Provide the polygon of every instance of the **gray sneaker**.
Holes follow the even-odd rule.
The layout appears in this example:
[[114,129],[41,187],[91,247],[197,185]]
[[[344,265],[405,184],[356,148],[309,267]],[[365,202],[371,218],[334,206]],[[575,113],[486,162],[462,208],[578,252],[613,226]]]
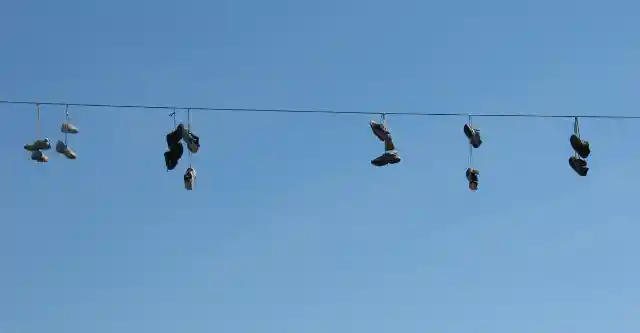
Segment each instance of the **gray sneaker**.
[[199,150],[200,146],[199,137],[196,135],[189,129],[183,126],[182,127],[182,137],[184,142],[186,143],[187,147],[191,153],[197,153]]
[[185,173],[183,179],[184,177],[184,183],[185,189],[189,190],[193,190],[194,185],[196,176],[195,170],[192,168],[188,168]]
[[25,145],[24,148],[25,150],[33,152],[35,151],[42,150],[47,150],[51,148],[51,146],[50,142],[48,138],[44,138],[46,139],[37,140],[30,144]]
[[59,140],[57,143],[56,147],[56,151],[69,159],[71,159],[75,160],[77,157],[76,153],[66,145],[63,141]]

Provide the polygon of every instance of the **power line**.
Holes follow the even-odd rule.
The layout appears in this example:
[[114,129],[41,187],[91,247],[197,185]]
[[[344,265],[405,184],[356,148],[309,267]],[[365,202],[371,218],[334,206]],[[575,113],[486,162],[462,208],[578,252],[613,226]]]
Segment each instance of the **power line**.
[[278,113],[330,114],[339,115],[379,115],[384,113],[386,115],[409,116],[444,116],[467,117],[471,115],[474,117],[514,117],[537,118],[567,118],[606,119],[640,119],[640,116],[620,115],[549,115],[528,113],[507,113],[503,114],[483,113],[476,114],[472,113],[441,113],[419,112],[384,112],[362,111],[347,111],[325,110],[303,109],[270,109],[248,108],[224,108],[171,106],[163,105],[158,106],[152,105],[135,105],[113,104],[79,103],[52,102],[22,101],[0,100],[0,104],[25,105],[40,105],[77,107],[100,108],[120,108],[178,110],[230,112],[255,112]]

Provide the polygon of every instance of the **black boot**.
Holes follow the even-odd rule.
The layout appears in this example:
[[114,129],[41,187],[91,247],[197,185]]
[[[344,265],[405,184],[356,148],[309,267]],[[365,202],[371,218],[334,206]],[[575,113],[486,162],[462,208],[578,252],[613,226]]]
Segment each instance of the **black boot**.
[[178,163],[178,161],[173,159],[170,152],[168,151],[164,153],[165,163],[167,170],[172,170],[176,168]]
[[164,153],[165,159],[166,169],[171,170],[175,169],[184,152],[184,148],[181,142],[179,142],[170,147],[168,151]]
[[175,145],[179,144],[182,138],[182,132],[177,130],[174,130],[166,135],[166,139],[167,145],[170,148]]

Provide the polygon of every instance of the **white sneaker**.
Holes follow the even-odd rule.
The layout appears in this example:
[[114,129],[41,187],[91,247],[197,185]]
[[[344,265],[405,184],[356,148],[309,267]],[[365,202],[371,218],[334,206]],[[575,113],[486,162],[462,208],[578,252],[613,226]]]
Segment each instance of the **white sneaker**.
[[71,134],[76,134],[80,131],[75,126],[70,123],[63,123],[61,126],[61,131],[62,133]]

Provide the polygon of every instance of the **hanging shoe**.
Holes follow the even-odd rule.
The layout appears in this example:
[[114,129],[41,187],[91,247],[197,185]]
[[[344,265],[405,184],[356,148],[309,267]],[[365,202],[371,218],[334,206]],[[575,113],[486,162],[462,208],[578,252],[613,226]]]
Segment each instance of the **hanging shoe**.
[[591,152],[590,149],[590,145],[588,141],[582,140],[576,135],[574,133],[570,138],[570,143],[572,147],[581,158],[585,159],[589,156]]
[[181,142],[177,142],[179,143],[172,145],[168,151],[164,153],[165,161],[166,166],[167,170],[173,170],[177,166],[179,161],[183,155],[184,151],[184,148]]
[[586,161],[582,159],[573,156],[569,158],[569,163],[571,167],[578,175],[583,177],[587,176],[589,169],[589,168]]
[[196,135],[189,129],[180,124],[177,130],[181,130],[181,133],[183,141],[187,144],[187,148],[193,153],[197,153],[199,151],[200,145],[199,141],[199,137]]
[[176,133],[179,133],[181,137],[181,139],[185,141],[186,142],[189,140],[190,132],[188,128],[183,125],[185,124],[180,123],[176,128]]
[[467,179],[469,183],[469,189],[473,191],[476,191],[478,187],[479,183],[479,171],[475,169],[471,168],[468,168],[465,173]]
[[63,141],[59,140],[56,145],[56,151],[69,159],[73,159],[73,160],[77,159],[77,156],[75,152],[66,145]]
[[40,151],[33,151],[31,155],[31,159],[37,162],[44,163],[48,162],[48,157],[45,155]]
[[386,141],[390,134],[389,130],[388,130],[384,124],[377,123],[377,122],[372,120],[370,123],[370,126],[375,136],[381,141]]
[[166,135],[167,146],[170,148],[173,146],[177,145],[182,139],[184,134],[184,125],[182,124],[178,124],[176,128],[171,132]]
[[481,146],[482,142],[481,135],[480,136],[480,131],[481,130],[472,128],[467,124],[465,124],[463,130],[470,143],[474,148],[478,148]]
[[173,159],[170,152],[168,151],[164,153],[165,163],[167,170],[172,170],[176,168],[178,163],[178,160]]
[[167,146],[170,148],[179,144],[182,138],[182,134],[176,130],[174,130],[166,135],[166,138]]
[[195,170],[192,168],[188,168],[184,175],[184,181],[185,189],[189,190],[193,190],[193,188],[195,181]]
[[476,181],[472,182],[469,182],[469,189],[472,191],[477,191],[479,183]]
[[199,141],[199,137],[192,133],[191,134],[190,132],[188,137],[185,141],[189,150],[192,153],[196,153],[199,151],[200,145]]
[[385,166],[391,164],[395,164],[400,163],[401,159],[398,153],[394,151],[388,151],[376,158],[371,161],[371,164],[375,166],[380,167]]
[[185,172],[184,176],[184,180],[186,181],[195,179],[195,171],[193,168],[189,167]]
[[397,151],[392,139],[391,135],[388,135],[385,139],[384,143],[385,149],[385,153],[375,159],[371,161],[371,164],[378,166],[384,166],[390,164],[395,164],[400,163],[401,159]]
[[463,131],[466,136],[470,141],[474,135],[474,131],[472,127],[467,124],[465,124],[463,128]]
[[79,133],[79,130],[75,126],[70,123],[62,123],[61,128],[61,132],[67,134],[75,134]]
[[471,168],[468,168],[466,171],[466,177],[468,181],[476,181],[476,183],[479,179],[479,171],[475,169]]
[[33,152],[33,151],[42,150],[47,150],[51,148],[51,146],[50,142],[48,138],[46,138],[42,140],[37,140],[30,144],[25,145],[24,148],[25,150]]

